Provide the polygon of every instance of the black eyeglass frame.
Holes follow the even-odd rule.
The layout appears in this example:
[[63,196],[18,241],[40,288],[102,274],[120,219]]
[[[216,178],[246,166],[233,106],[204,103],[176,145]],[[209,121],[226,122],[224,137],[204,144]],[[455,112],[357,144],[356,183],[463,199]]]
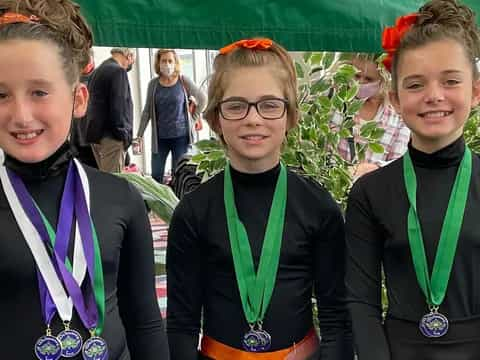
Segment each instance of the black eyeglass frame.
[[[274,98],[267,98],[259,100],[255,102],[250,102],[246,100],[240,99],[229,99],[222,101],[218,103],[216,108],[219,113],[225,120],[232,121],[239,121],[245,119],[248,115],[252,106],[256,109],[258,115],[264,119],[269,120],[278,120],[284,116],[287,109],[289,103],[287,99],[272,97]],[[223,103],[228,103],[231,102],[242,102],[248,105],[247,111],[243,117],[239,118],[229,118],[225,116],[221,108]],[[283,112],[279,116],[271,117],[266,117],[261,114],[258,107],[258,104],[264,102],[273,100],[280,101],[284,104]]]

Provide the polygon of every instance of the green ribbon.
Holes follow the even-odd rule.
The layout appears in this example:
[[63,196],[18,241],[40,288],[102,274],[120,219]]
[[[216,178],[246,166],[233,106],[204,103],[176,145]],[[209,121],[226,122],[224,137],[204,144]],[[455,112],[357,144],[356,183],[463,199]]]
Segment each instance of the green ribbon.
[[254,324],[262,321],[269,305],[274,288],[279,261],[285,217],[287,190],[287,172],[284,165],[280,163],[280,173],[278,177],[270,210],[257,273],[255,272],[251,249],[246,230],[238,215],[235,204],[233,187],[229,164],[226,165],[224,175],[224,199],[229,237],[233,258],[236,277],[244,313],[249,324]]
[[417,185],[414,167],[408,151],[404,156],[403,163],[404,181],[410,205],[408,216],[408,237],[417,279],[429,306],[439,306],[444,300],[453,264],[467,200],[472,170],[472,157],[470,149],[466,146],[463,158],[460,164],[451,193],[441,232],[433,267],[431,278],[428,269],[423,240],[416,202]]

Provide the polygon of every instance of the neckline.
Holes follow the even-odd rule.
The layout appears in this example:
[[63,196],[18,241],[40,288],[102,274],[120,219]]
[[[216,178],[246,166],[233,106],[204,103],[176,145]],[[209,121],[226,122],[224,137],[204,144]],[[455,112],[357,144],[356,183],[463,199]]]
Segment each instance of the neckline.
[[408,150],[411,158],[414,165],[424,168],[445,168],[457,166],[459,165],[463,157],[466,145],[463,136],[461,136],[450,144],[441,149],[438,150],[433,153],[425,153],[413,147],[411,141],[408,143]]

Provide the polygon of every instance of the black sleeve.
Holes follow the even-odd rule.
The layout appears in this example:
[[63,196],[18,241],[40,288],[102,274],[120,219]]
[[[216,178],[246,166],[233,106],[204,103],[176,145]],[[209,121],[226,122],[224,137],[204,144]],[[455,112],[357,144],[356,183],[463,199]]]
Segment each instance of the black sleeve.
[[112,74],[112,80],[109,97],[110,96],[109,102],[110,106],[109,113],[109,120],[113,134],[118,140],[122,141],[126,144],[131,141],[131,126],[132,122],[131,115],[131,97],[127,73],[123,69],[119,68]]
[[153,360],[160,360],[169,359],[167,339],[156,297],[154,273],[153,241],[145,206],[140,194],[128,183],[129,189],[128,194],[123,194],[128,200],[131,216],[127,226],[125,238],[122,245],[118,281],[118,292],[119,310],[126,332],[128,346],[132,359]]
[[349,306],[351,312],[356,349],[360,360],[390,360],[390,353],[383,328],[382,320],[381,285],[382,237],[378,226],[373,215],[368,198],[363,189],[364,183],[362,177],[354,186],[349,197],[346,216],[347,251],[346,264],[346,278]]
[[183,198],[175,210],[169,228],[167,251],[167,291],[168,295],[167,314],[167,329],[171,356],[171,360],[195,360],[199,357],[197,350],[199,337],[201,313],[203,302],[201,261],[202,257],[198,233],[198,223],[193,215],[188,196]]
[[329,196],[327,200],[328,210],[325,214],[325,218],[318,234],[314,250],[314,266],[315,282],[314,286],[317,303],[321,337],[320,360],[352,360],[353,356],[351,326],[349,314],[345,302],[344,269],[345,238],[344,227],[344,220],[340,210]]

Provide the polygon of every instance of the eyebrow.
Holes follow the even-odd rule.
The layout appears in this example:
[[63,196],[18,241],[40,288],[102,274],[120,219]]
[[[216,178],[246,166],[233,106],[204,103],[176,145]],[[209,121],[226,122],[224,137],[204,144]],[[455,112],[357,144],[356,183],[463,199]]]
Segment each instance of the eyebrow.
[[[269,95],[264,95],[260,97],[256,100],[254,101],[258,101],[270,99],[283,99],[283,97],[271,94]],[[222,102],[225,101],[231,101],[238,100],[245,101],[249,102],[250,100],[244,97],[235,96],[231,96],[222,100]]]
[[[416,74],[405,77],[402,81],[402,82],[410,80],[421,79],[425,77],[425,76],[419,74]],[[456,70],[446,70],[441,72],[441,75],[462,74],[463,72],[464,71]]]

